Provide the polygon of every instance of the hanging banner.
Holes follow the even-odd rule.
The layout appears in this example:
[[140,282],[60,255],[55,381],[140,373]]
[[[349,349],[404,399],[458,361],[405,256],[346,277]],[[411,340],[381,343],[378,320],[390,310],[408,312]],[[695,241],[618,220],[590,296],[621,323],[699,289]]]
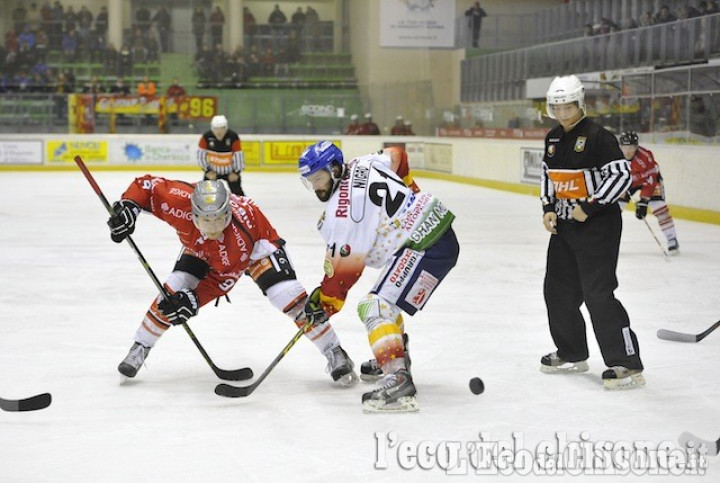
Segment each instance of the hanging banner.
[[455,1],[419,0],[380,0],[379,5],[380,31],[380,47],[439,48],[453,48],[455,37]]

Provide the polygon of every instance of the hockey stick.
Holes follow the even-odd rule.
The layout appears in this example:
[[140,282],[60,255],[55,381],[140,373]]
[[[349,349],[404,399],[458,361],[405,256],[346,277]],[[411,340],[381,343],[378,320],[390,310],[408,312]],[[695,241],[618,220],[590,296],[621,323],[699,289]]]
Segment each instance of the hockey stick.
[[645,224],[655,240],[657,244],[664,256],[666,262],[670,262],[669,257],[667,252],[656,235],[654,231],[648,223],[646,218],[642,218],[645,223]]
[[699,438],[691,433],[685,432],[678,437],[682,448],[687,448],[692,441],[692,447],[696,450],[703,446],[707,449],[707,456],[717,456],[720,451],[720,438],[716,441],[710,441]]
[[[224,370],[215,365],[209,355],[205,350],[187,323],[181,324],[206,361],[215,373],[220,379],[236,381],[249,379],[253,377],[253,373],[251,368],[247,367],[234,370]],[[74,160],[111,216],[116,214],[97,183],[80,156],[76,156]],[[126,239],[155,285],[165,300],[169,299],[169,295],[149,265],[132,238],[129,235]]]
[[699,334],[692,334],[663,329],[658,330],[657,337],[664,340],[683,342],[699,342],[720,326],[720,320]]
[[41,410],[51,405],[52,397],[50,393],[44,393],[24,399],[16,400],[12,400],[0,398],[0,409],[11,412],[17,412]]
[[246,397],[252,393],[257,388],[273,369],[302,336],[306,330],[314,322],[309,319],[295,335],[268,367],[255,382],[247,386],[238,387],[227,384],[218,384],[214,390],[217,395],[231,398]]

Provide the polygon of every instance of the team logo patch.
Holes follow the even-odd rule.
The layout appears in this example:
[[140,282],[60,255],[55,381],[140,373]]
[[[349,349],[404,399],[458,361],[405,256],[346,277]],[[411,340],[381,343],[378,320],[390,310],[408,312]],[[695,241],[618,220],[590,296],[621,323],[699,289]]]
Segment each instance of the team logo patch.
[[574,148],[575,152],[583,152],[585,148],[587,138],[584,136],[578,136]]
[[340,248],[340,252],[339,252],[341,257],[345,257],[349,256],[351,252],[351,248],[349,245],[345,244]]
[[556,152],[556,149],[555,145],[549,145],[547,151],[547,153],[548,157],[552,157],[554,156]]
[[437,285],[439,284],[439,280],[427,271],[422,270],[418,278],[408,292],[405,298],[406,302],[420,311]]

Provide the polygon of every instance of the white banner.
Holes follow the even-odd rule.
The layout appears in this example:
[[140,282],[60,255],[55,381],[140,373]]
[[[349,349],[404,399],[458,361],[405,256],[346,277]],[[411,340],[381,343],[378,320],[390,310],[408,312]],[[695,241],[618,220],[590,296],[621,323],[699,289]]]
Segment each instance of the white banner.
[[542,164],[544,153],[544,149],[523,147],[521,150],[521,171],[520,180],[522,183],[534,185],[539,185],[540,183],[542,171]]
[[455,0],[380,0],[380,47],[449,48],[454,47],[455,31]]
[[[125,164],[150,165],[168,165],[179,166],[196,164],[197,148],[197,141],[188,142],[178,136],[174,138],[160,138],[163,140],[139,140],[135,143],[130,140],[113,142],[111,145],[109,158],[116,163]],[[199,141],[199,135],[195,138]]]
[[41,140],[35,140],[33,141],[0,141],[0,165],[8,164],[19,165],[40,165],[43,161],[43,144]]

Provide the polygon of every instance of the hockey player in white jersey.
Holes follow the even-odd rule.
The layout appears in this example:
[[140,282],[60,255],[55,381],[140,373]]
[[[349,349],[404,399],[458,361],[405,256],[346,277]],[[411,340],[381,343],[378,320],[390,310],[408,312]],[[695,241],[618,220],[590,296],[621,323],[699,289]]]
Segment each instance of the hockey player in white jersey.
[[350,289],[360,277],[365,266],[383,269],[373,288],[358,304],[358,313],[367,330],[369,343],[384,377],[378,383],[378,388],[362,395],[362,404],[364,411],[418,411],[416,392],[405,351],[402,311],[412,315],[423,308],[435,289],[457,262],[459,247],[452,225],[454,216],[435,196],[418,190],[410,175],[405,152],[398,148],[390,148],[354,159],[346,164],[340,149],[331,142],[322,141],[307,148],[299,158],[299,170],[303,181],[327,206],[317,226],[327,245],[322,284],[313,291],[305,307],[307,315],[317,321],[325,321],[342,308]]

